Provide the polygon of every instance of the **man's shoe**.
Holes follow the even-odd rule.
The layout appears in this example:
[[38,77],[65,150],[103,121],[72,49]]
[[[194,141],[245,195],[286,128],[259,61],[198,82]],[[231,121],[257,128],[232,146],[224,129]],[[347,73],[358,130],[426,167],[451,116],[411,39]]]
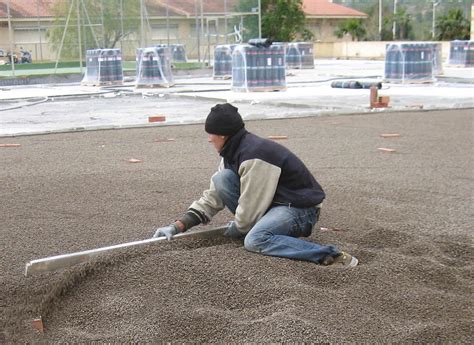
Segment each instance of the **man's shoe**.
[[327,256],[323,261],[321,264],[326,266],[331,265],[341,266],[346,267],[354,267],[358,265],[358,259],[355,257],[345,252],[341,252],[338,256],[335,257],[331,256]]

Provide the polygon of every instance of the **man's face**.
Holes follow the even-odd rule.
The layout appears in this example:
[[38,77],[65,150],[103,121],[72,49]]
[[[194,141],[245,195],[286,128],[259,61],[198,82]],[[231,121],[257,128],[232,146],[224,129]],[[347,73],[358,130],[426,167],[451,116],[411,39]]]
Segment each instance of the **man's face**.
[[217,152],[220,153],[228,137],[229,136],[225,136],[213,134],[208,134],[208,142],[212,143]]

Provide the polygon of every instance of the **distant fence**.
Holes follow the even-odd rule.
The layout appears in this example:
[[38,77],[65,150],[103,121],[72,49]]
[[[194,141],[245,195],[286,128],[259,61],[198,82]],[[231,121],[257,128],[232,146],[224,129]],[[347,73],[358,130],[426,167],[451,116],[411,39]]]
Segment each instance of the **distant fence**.
[[[384,60],[386,44],[391,42],[383,41],[374,41],[354,42],[315,42],[313,52],[315,58],[360,59]],[[215,43],[202,42],[200,47],[199,54],[197,45],[195,39],[182,40],[172,39],[169,44],[183,44],[185,48],[187,57],[193,60],[201,59],[201,61],[213,61],[214,57]],[[14,49],[18,51],[22,48],[32,52],[33,57],[33,61],[43,60],[44,61],[55,61],[57,54],[48,42],[44,42],[40,45],[39,43],[18,43],[14,45]],[[143,48],[138,41],[132,40],[128,40],[117,44],[116,48],[121,48],[124,59],[130,61],[135,60],[136,52],[136,48]],[[443,62],[446,62],[449,56],[450,46],[450,41],[440,42],[442,46],[441,57]],[[156,39],[151,41],[148,46],[163,44],[167,44],[167,39]],[[61,61],[67,60],[62,56]],[[77,58],[72,58],[72,60],[77,60]],[[85,53],[82,57],[85,58]]]
[[[193,60],[199,59],[203,62],[213,60],[215,46],[222,43],[209,42],[205,41],[200,43],[199,50],[195,38],[187,39],[169,39],[170,45],[182,45],[187,57]],[[13,44],[14,51],[18,53],[23,49],[32,53],[33,62],[42,61],[56,61],[58,53],[49,42],[43,42],[41,43],[20,42]],[[139,40],[125,40],[117,43],[114,48],[121,49],[124,60],[130,61],[134,61],[136,57],[136,49],[150,47],[158,45],[168,45],[168,39],[152,39],[142,48]],[[60,56],[59,61],[78,60],[80,56],[66,57],[66,52],[71,48],[65,45],[62,50]],[[5,51],[11,50],[9,46],[0,46]],[[83,52],[82,56],[84,60],[87,53]],[[90,49],[101,49],[102,47],[88,48]]]

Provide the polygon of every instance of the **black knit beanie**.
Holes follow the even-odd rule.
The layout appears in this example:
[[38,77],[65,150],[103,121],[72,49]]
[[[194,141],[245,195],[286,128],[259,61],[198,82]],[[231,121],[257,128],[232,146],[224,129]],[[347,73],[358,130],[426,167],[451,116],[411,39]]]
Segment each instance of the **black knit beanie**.
[[212,108],[206,120],[205,125],[205,131],[210,134],[223,135],[230,136],[234,134],[244,127],[244,123],[241,116],[237,110],[239,109],[228,103],[223,104],[218,104]]

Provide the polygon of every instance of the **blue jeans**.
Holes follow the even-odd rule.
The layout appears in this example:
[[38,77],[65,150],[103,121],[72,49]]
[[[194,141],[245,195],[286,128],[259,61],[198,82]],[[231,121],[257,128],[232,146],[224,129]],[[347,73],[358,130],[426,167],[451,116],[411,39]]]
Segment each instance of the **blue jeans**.
[[[335,246],[329,245],[322,245],[304,240],[297,237],[306,237],[311,234],[314,226],[318,220],[320,209],[315,207],[303,208],[291,207],[287,205],[275,205],[270,207],[263,217],[259,219],[246,235],[244,241],[245,250],[266,255],[313,262],[316,263],[321,263],[327,255],[336,256],[341,252]],[[240,194],[240,180],[239,176],[229,169],[225,169],[213,176],[213,182],[220,197],[228,209],[235,214]]]

